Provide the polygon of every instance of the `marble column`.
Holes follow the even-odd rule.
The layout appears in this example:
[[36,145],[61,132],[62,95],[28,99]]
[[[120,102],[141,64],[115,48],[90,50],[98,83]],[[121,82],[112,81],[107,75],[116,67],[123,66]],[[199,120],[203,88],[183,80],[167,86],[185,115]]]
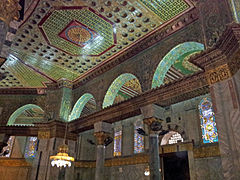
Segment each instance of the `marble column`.
[[104,142],[107,137],[108,137],[112,130],[112,125],[107,123],[101,122],[99,122],[94,124],[94,134],[96,138],[97,142],[96,159],[96,165],[95,176],[95,180],[104,180],[104,171],[105,153],[105,147]]
[[144,107],[141,107],[141,110],[144,118],[143,122],[148,126],[149,134],[149,160],[150,176],[150,180],[161,180],[162,178],[162,176],[160,172],[160,165],[159,146],[159,132],[162,128],[162,124],[161,126],[162,120],[160,120],[160,118],[162,115],[161,113],[163,112],[161,108],[162,107],[157,106],[153,104],[151,104]]
[[210,91],[214,110],[219,137],[219,146],[221,155],[222,165],[224,177],[227,180],[231,180],[240,179],[240,135],[239,137],[240,131],[240,107],[239,109],[240,103],[240,69],[234,76],[233,76],[223,81],[217,82],[210,85]]
[[162,178],[160,172],[160,164],[159,147],[159,136],[158,134],[160,129],[155,129],[155,130],[151,127],[153,127],[153,124],[155,124],[158,126],[162,123],[155,118],[146,118],[145,120],[144,118],[144,123],[148,125],[149,129],[149,160],[150,176],[150,180],[161,180]]

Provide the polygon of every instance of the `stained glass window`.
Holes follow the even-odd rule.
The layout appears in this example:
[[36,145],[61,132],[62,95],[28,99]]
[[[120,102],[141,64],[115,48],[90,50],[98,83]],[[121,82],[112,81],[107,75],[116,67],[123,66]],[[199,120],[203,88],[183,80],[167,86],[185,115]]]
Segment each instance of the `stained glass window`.
[[203,143],[209,143],[218,142],[218,136],[216,124],[215,120],[215,116],[213,111],[212,104],[211,100],[208,98],[203,98],[200,103],[199,106],[199,110],[201,122],[201,126],[202,132]]
[[122,137],[122,128],[120,127],[116,128],[115,127],[114,134],[114,156],[121,156],[121,151]]
[[137,121],[135,125],[134,138],[134,153],[140,153],[144,151],[144,136],[141,135],[137,133],[137,129],[139,128],[143,128],[143,126],[142,121]]
[[28,137],[26,146],[25,151],[25,158],[34,158],[36,156],[36,152],[38,143],[38,141],[37,137]]
[[10,136],[7,143],[8,145],[4,147],[0,156],[1,157],[10,157],[11,155],[12,150],[15,138],[15,136]]

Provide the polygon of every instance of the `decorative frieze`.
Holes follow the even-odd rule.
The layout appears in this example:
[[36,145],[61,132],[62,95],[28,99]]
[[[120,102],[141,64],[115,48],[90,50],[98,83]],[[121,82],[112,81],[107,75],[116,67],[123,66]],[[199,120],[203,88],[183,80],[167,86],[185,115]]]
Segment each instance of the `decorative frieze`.
[[195,158],[202,158],[213,157],[220,156],[220,152],[219,147],[218,145],[212,145],[210,146],[205,146],[196,148],[195,147],[193,151],[194,157]]
[[224,64],[220,66],[219,66],[214,69],[212,69],[206,72],[206,78],[209,85],[215,84],[216,83],[227,79],[231,77],[232,75],[229,67],[228,64]]
[[31,164],[28,162],[23,158],[16,159],[10,158],[0,158],[0,166],[9,167],[31,167]]
[[[160,156],[162,154],[178,152],[183,151],[193,151],[194,157],[195,158],[204,158],[220,156],[220,153],[218,144],[210,145],[209,146],[193,147],[192,141],[188,143],[183,143],[168,145],[160,146],[159,151]],[[145,164],[149,163],[149,155],[145,154],[140,154],[135,156],[127,157],[119,157],[111,159],[106,160],[104,165],[105,167],[120,166],[128,165]],[[95,161],[76,161],[75,163],[75,167],[80,168],[94,168],[97,166],[96,165]]]
[[38,133],[38,139],[50,139],[50,131],[46,130],[39,130]]

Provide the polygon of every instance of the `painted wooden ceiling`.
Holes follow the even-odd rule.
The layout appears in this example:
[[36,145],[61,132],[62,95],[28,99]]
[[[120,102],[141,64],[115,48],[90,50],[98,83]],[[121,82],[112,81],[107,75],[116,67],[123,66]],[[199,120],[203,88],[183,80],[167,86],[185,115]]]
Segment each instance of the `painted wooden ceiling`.
[[85,0],[40,0],[29,18],[22,24],[18,30],[11,47],[11,54],[6,62],[2,67],[0,72],[5,73],[7,77],[0,82],[0,87],[45,87],[44,82],[56,81],[62,78],[73,80],[80,78],[90,71],[119,55],[125,50],[129,48],[170,21],[184,13],[194,6],[187,0],[130,0],[126,1],[122,0],[110,0],[112,1],[100,0],[91,1]]

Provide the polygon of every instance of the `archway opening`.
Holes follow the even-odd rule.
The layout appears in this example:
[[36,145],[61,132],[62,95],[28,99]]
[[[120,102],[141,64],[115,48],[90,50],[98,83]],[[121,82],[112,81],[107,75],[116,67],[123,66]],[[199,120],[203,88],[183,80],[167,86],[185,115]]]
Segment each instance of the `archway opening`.
[[174,144],[181,142],[182,142],[184,141],[180,133],[179,133],[175,131],[171,131],[169,132],[163,136],[162,140],[161,141],[161,145]]
[[200,70],[199,68],[188,61],[190,57],[194,54],[204,50],[204,45],[200,43],[194,42],[186,42],[178,45],[168,52],[160,62],[154,74],[152,82],[152,88],[158,87],[163,84],[171,82],[183,77],[186,75],[192,74]]
[[7,125],[23,125],[28,126],[26,125],[33,126],[33,123],[43,122],[44,120],[44,112],[39,106],[32,104],[27,104],[17,109],[10,117],[8,121]]
[[142,91],[140,83],[136,76],[133,76],[135,75],[129,73],[125,73],[117,77],[112,83],[107,91],[107,92],[104,99],[102,107],[104,108],[123,101],[135,96],[141,93]]
[[86,93],[82,95],[75,104],[69,117],[69,120],[67,121],[71,121],[80,117],[81,116],[85,116],[90,114],[96,111],[96,102],[92,94]]

